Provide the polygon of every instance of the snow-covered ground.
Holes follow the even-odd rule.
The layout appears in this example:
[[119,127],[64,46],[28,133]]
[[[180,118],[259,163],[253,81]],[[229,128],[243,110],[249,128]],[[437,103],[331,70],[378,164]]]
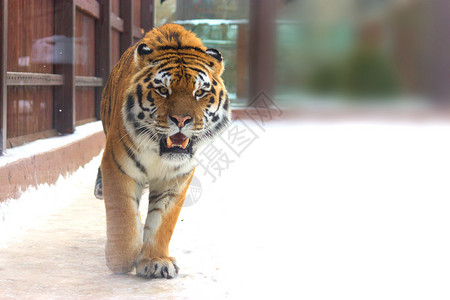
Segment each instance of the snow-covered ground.
[[103,131],[102,125],[101,121],[97,121],[81,125],[76,127],[73,134],[62,135],[46,139],[40,139],[24,145],[7,150],[7,151],[4,155],[0,157],[0,167],[26,157],[32,156],[45,151],[49,151],[61,147],[70,143],[78,141],[88,136],[98,132]]
[[[405,122],[275,122],[259,127],[249,121],[239,123],[216,144],[219,160],[198,167],[196,189],[180,216],[171,244],[171,254],[176,257],[181,268],[179,276],[171,280],[146,280],[130,275],[112,276],[104,262],[105,223],[103,203],[92,196],[99,156],[68,179],[61,180],[53,188],[43,187],[26,193],[13,210],[12,204],[0,206],[4,220],[0,232],[0,285],[1,297],[33,298],[125,298],[214,299],[227,298],[250,299],[450,299],[450,191],[449,187],[450,165],[450,122],[409,123]],[[49,203],[53,213],[45,218],[33,217],[36,206],[28,198],[36,203]],[[54,210],[52,198],[63,203]],[[245,138],[237,138],[232,132],[244,132]],[[219,162],[224,168],[219,175]],[[203,157],[212,157],[212,151]]]

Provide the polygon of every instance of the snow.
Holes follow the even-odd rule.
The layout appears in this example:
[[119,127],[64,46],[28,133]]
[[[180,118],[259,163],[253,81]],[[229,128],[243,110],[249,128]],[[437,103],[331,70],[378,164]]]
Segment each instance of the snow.
[[88,136],[103,130],[101,121],[97,121],[78,126],[75,129],[74,134],[62,135],[55,137],[44,139],[37,140],[33,142],[21,146],[8,149],[6,153],[2,156],[0,156],[0,167],[18,160],[24,158],[55,149],[61,147],[70,143],[78,141]]
[[[221,148],[233,160],[215,182],[200,166],[195,173],[202,186],[201,198],[194,204],[183,208],[171,244],[171,255],[177,258],[182,272],[173,280],[144,280],[133,276],[112,276],[104,264],[103,252],[105,227],[103,202],[93,198],[93,188],[99,157],[65,180],[61,179],[52,187],[40,187],[24,194],[12,212],[12,203],[0,207],[0,212],[5,216],[12,234],[4,235],[6,226],[0,227],[1,239],[8,246],[0,250],[0,279],[9,277],[8,282],[0,280],[0,287],[6,296],[100,298],[255,299],[448,299],[450,276],[450,191],[448,187],[450,164],[450,123],[441,121],[423,123],[360,121],[351,122],[299,121],[268,123],[262,129],[249,121],[244,121],[259,137],[238,157],[226,148]],[[52,253],[48,264],[56,266],[49,272],[36,266],[25,272],[32,275],[32,280],[23,274],[14,258],[22,259],[21,250],[28,253],[30,262],[35,249],[51,243],[52,236],[58,246],[44,250]],[[42,203],[42,214],[48,215],[40,224],[17,229],[36,206],[28,206],[32,201]],[[65,243],[74,244],[78,250],[59,249]],[[55,210],[54,204],[66,198],[65,203]],[[58,233],[68,231],[67,243]],[[41,240],[40,234],[46,234],[46,241]],[[39,256],[40,265],[47,266]],[[18,222],[7,221],[17,218]]]
[[[46,218],[66,207],[80,196],[80,192],[86,189],[86,183],[90,183],[94,180],[96,176],[92,170],[98,169],[101,159],[102,153],[94,158],[86,165],[81,167],[69,177],[64,178],[61,174],[54,185],[42,184],[35,187],[30,187],[23,193],[19,199],[9,199],[0,203],[0,249],[8,246],[8,242],[17,238],[22,235],[30,228],[37,227],[44,222]],[[43,139],[42,144],[47,143]]]

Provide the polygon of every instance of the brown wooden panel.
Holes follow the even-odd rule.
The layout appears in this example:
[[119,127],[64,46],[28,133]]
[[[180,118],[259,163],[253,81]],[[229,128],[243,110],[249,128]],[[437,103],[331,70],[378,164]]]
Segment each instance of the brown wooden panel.
[[8,145],[6,144],[7,128],[7,118],[6,114],[7,110],[7,88],[6,84],[7,58],[7,35],[8,13],[7,15],[8,1],[6,0],[0,0],[0,157]]
[[143,29],[139,27],[133,26],[133,38],[137,39],[137,40],[141,39],[144,35],[144,31]]
[[7,138],[14,137],[18,136],[18,99],[20,98],[22,90],[17,87],[8,87],[7,90],[8,97],[7,106]]
[[249,89],[250,99],[254,99],[259,93],[264,92],[269,95],[273,95],[273,88],[275,63],[274,59],[275,31],[275,21],[277,9],[277,1],[269,0],[250,0],[250,15],[249,44],[253,46],[249,48],[249,76],[250,80]]
[[140,22],[141,24],[141,0],[132,0],[133,6],[133,24],[138,27],[141,27]]
[[55,35],[67,37],[64,44],[60,51],[55,51],[55,73],[64,75],[64,86],[55,88],[55,103],[54,126],[59,132],[66,133],[73,133],[75,128],[75,86],[74,82],[75,78],[75,47],[74,43],[75,5],[74,0],[59,0],[55,2]]
[[246,97],[247,86],[247,82],[246,78],[248,77],[247,71],[248,72],[247,62],[248,62],[248,24],[239,24],[238,27],[236,58],[236,94],[237,98],[242,98]]
[[111,22],[111,27],[116,30],[120,32],[123,32],[124,30],[124,21],[119,17],[115,14],[113,13],[112,12],[110,16]]
[[75,41],[75,74],[83,76],[95,76],[95,21],[92,17],[85,13],[77,9],[76,14]]
[[59,41],[54,41],[54,5],[53,0],[14,0],[8,2],[8,71],[47,73],[53,73],[53,51],[54,43]]
[[112,29],[111,32],[111,66],[113,66],[119,61],[121,53],[120,50],[120,33],[117,31]]
[[120,36],[120,52],[122,53],[126,51],[134,42],[133,37],[133,23],[134,25],[133,18],[133,2],[131,1],[120,1],[120,9],[121,15],[120,15],[124,22],[124,30],[122,34]]
[[141,0],[140,22],[140,27],[144,29],[144,33],[150,30],[154,27],[154,0]]
[[76,121],[95,118],[95,89],[91,87],[76,87]]
[[120,16],[120,1],[118,0],[111,0],[111,12],[118,16]]
[[96,18],[94,19],[99,19],[100,17],[100,8],[99,3],[95,0],[75,0],[75,3],[77,8],[90,16]]
[[[96,66],[95,71],[97,77],[104,78],[103,83],[106,83],[106,79],[111,71],[111,15],[111,0],[100,0],[101,6],[101,18],[97,21],[96,28],[96,40],[97,44],[95,50],[95,58]],[[102,83],[101,87],[95,90],[95,114],[96,118],[100,119],[100,113],[101,97],[104,85]]]
[[7,117],[8,123],[8,138],[32,134],[43,131],[53,129],[53,88],[49,86],[28,86],[24,87],[16,86],[12,87],[8,87],[8,113]]
[[[84,12],[77,10],[76,13],[75,41],[75,74],[79,76],[96,76],[95,42],[95,19]],[[93,88],[77,87],[75,89],[75,121],[78,121],[95,117],[95,91]]]

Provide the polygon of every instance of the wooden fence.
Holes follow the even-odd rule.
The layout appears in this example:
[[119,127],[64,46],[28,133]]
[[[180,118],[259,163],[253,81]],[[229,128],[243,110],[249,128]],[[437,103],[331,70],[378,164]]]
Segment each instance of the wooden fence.
[[[41,138],[74,132],[74,126],[99,119],[99,113],[101,94],[107,77],[122,53],[131,45],[141,39],[144,33],[152,28],[154,23],[154,2],[160,0],[0,0],[0,155],[7,149]],[[239,68],[249,68],[249,103],[261,91],[271,94],[273,90],[275,28],[274,22],[278,4],[284,0],[250,0],[249,33],[238,37]],[[243,75],[244,71],[240,70],[238,76],[238,92],[245,89]],[[247,38],[249,43],[248,54],[249,59],[246,63],[245,47]],[[182,5],[184,0],[178,0],[177,5]]]
[[76,125],[99,119],[99,109],[102,89],[112,68],[126,49],[141,38],[144,32],[153,27],[153,0],[0,0],[0,153],[11,147],[17,146],[41,137],[53,136],[59,133],[73,133]]

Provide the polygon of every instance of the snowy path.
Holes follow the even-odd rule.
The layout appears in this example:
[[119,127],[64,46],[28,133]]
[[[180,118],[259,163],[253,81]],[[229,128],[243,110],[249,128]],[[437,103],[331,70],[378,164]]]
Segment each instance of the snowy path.
[[[104,262],[105,222],[103,202],[95,199],[92,193],[99,157],[69,178],[50,188],[43,188],[24,194],[20,215],[10,207],[0,207],[0,213],[13,210],[17,219],[24,215],[31,219],[25,229],[15,229],[16,222],[5,214],[3,224],[0,228],[0,298],[34,299],[38,298],[201,299],[239,298],[248,299],[450,299],[450,191],[449,187],[450,163],[450,123],[413,124],[409,123],[315,123],[311,122],[287,123],[278,122],[266,126],[264,131],[252,124],[246,123],[259,137],[238,157],[221,143],[216,144],[233,160],[214,183],[201,167],[196,174],[202,186],[202,194],[198,202],[183,209],[171,243],[171,253],[179,262],[181,274],[173,280],[143,279],[130,275],[112,276]],[[59,197],[65,204],[48,217],[35,219],[27,209],[35,210],[29,201],[57,202]]]

